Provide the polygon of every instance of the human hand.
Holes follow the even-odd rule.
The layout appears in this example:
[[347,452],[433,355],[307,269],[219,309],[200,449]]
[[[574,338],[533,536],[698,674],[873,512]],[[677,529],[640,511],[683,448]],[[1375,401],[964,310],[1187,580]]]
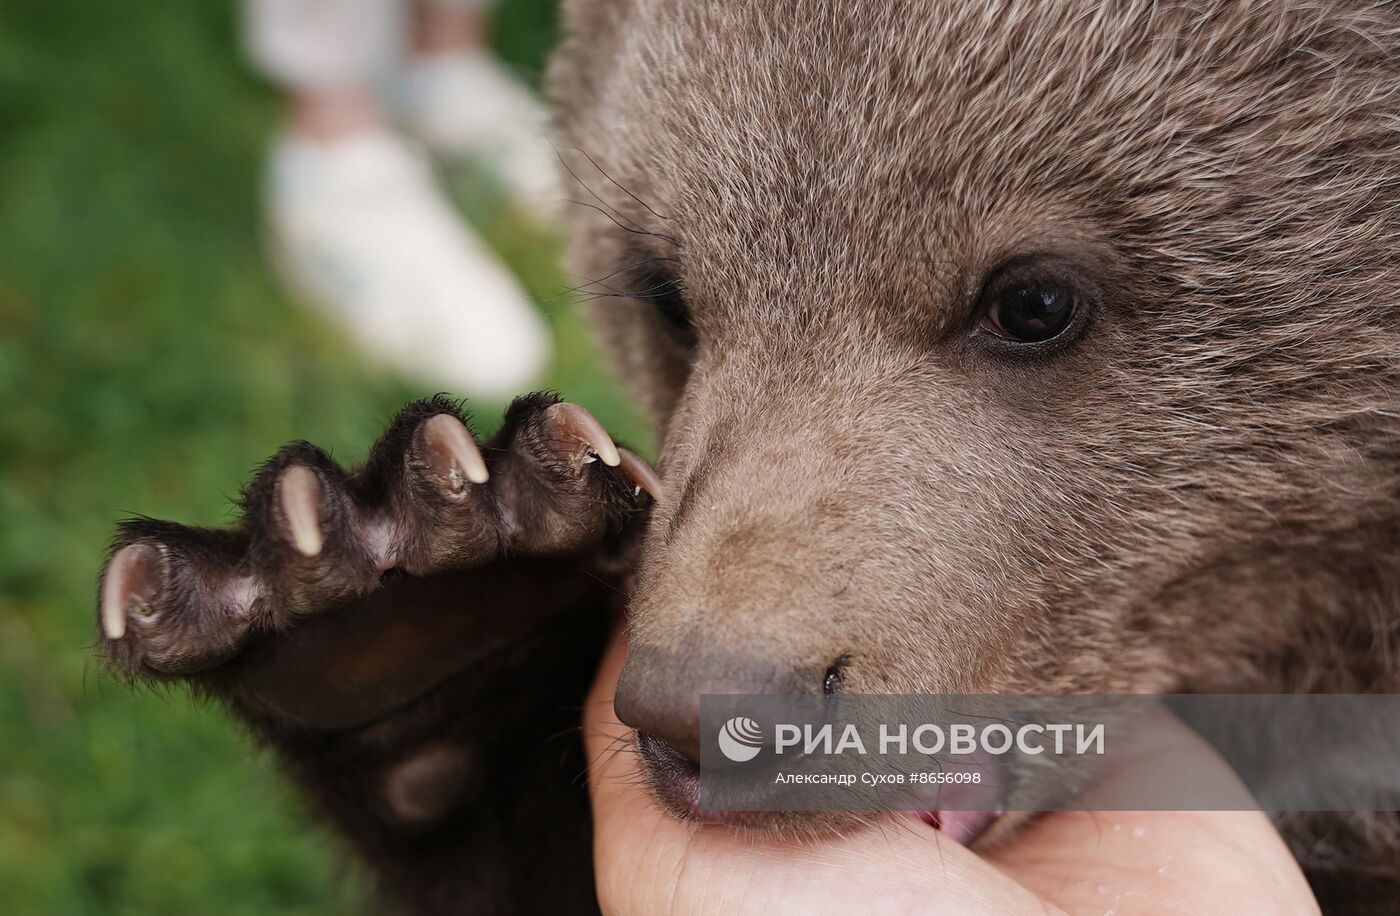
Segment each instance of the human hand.
[[[628,914],[773,912],[935,912],[964,914],[1129,913],[1207,913],[1307,914],[1320,912],[1301,871],[1267,817],[1260,812],[1056,812],[1040,818],[1005,843],[985,853],[973,852],[916,819],[893,813],[882,824],[849,835],[802,843],[744,834],[727,827],[685,824],[665,814],[651,799],[631,745],[631,731],[618,722],[611,703],[626,651],[621,637],[610,647],[586,706],[584,726],[594,821],[595,871],[600,902],[606,913]],[[1159,743],[1145,766],[1170,768],[1180,764],[1179,754],[1192,754],[1192,766],[1225,766],[1180,724],[1166,752]]]

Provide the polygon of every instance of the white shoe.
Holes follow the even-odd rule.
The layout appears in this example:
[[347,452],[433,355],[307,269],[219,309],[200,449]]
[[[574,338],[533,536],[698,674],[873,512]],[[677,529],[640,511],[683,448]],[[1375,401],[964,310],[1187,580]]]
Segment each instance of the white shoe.
[[378,129],[326,142],[285,134],[271,150],[265,193],[275,259],[295,289],[348,330],[364,349],[408,377],[463,393],[496,398],[519,393],[535,380],[548,358],[551,344],[542,318],[507,269],[457,215],[442,194],[425,162],[400,138]]
[[484,51],[465,51],[416,57],[407,64],[397,98],[405,126],[433,153],[446,159],[476,158],[502,178],[510,192],[539,217],[555,216],[563,208],[558,156],[548,137],[548,114],[540,99],[491,54]]

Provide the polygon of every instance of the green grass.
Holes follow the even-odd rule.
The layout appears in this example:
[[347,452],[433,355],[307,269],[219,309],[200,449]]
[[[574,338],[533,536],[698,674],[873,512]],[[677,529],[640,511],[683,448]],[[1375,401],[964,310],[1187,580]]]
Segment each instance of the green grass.
[[[257,184],[262,148],[277,119],[277,102],[239,61],[234,1],[146,0],[138,4],[12,0],[0,6],[0,569],[0,913],[337,913],[360,907],[366,884],[345,870],[326,835],[304,818],[268,764],[220,713],[192,705],[183,695],[132,695],[113,683],[92,660],[94,586],[105,544],[118,517],[137,512],[198,524],[220,524],[249,469],[285,441],[305,436],[348,462],[360,457],[398,404],[427,392],[365,366],[339,335],[289,302],[269,274],[260,249]],[[560,354],[549,382],[635,440],[640,428],[603,375],[557,265],[557,245],[502,209],[488,185],[462,177],[463,206],[509,258],[556,325]],[[536,73],[553,33],[547,0],[507,4],[498,19],[498,45],[525,73]],[[475,405],[480,422],[489,427],[500,405]]]

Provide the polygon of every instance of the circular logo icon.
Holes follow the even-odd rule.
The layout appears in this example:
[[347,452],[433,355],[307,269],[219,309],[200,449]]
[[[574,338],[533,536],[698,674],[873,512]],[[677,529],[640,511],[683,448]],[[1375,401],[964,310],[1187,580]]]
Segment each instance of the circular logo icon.
[[762,746],[762,734],[759,726],[753,719],[737,716],[727,721],[720,730],[718,737],[718,745],[725,757],[734,762],[747,762],[757,756]]

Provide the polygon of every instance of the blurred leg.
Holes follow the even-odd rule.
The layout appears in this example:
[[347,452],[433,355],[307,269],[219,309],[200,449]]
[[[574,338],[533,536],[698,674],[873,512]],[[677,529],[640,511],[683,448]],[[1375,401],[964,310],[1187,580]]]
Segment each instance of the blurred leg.
[[483,0],[422,0],[417,5],[411,34],[413,53],[423,55],[484,48],[488,31],[485,17],[491,5]]
[[542,218],[557,214],[561,200],[558,178],[559,162],[547,135],[547,113],[537,96],[499,61],[485,44],[487,4],[482,0],[417,0],[412,31],[412,56],[407,70],[403,95],[405,123],[432,151],[449,159],[475,159],[500,177],[517,201]]
[[386,74],[403,43],[404,21],[402,4],[393,0],[245,0],[244,34],[248,53],[256,69],[272,82],[289,91],[340,90],[356,87],[371,87]]
[[363,349],[403,374],[427,385],[485,397],[504,398],[534,383],[550,352],[545,326],[514,278],[455,211],[420,155],[388,125],[377,90],[401,46],[402,5],[391,0],[248,0],[246,31],[249,54],[259,69],[288,94],[289,121],[270,151],[265,201],[274,257],[285,278],[301,296],[344,326]]

